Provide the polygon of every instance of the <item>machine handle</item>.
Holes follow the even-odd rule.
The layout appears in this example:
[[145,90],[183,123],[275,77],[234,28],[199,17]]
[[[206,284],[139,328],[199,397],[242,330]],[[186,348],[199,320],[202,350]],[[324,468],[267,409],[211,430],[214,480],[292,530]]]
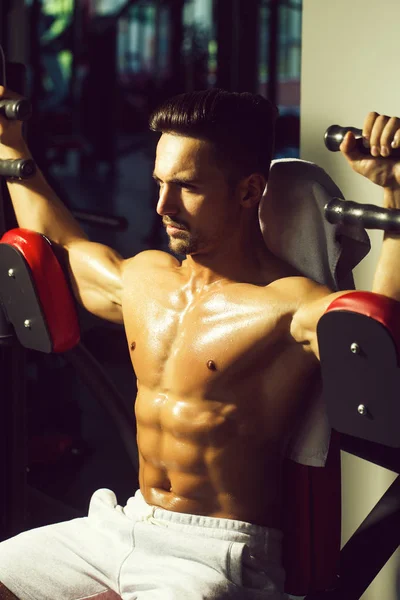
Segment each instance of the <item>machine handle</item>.
[[374,205],[357,203],[353,201],[346,201],[338,198],[334,198],[326,204],[324,209],[326,218],[330,224],[342,223],[351,225],[360,224],[366,229],[377,229],[387,231],[400,231],[400,209],[386,209]]
[[36,170],[35,162],[31,159],[16,159],[14,160],[0,160],[0,176],[9,178],[22,179],[26,179],[31,177],[35,174]]
[[[370,155],[370,148],[366,148],[363,144],[362,135],[362,130],[354,127],[345,127],[338,125],[331,125],[326,131],[324,135],[324,142],[327,149],[333,152],[339,151],[340,146],[346,133],[350,131],[356,136],[356,148],[362,153],[366,155]],[[400,158],[400,148],[395,149],[392,149],[390,154],[387,158]]]
[[15,99],[6,99],[0,100],[0,113],[8,119],[13,120],[26,121],[31,117],[32,111],[32,106],[29,100],[25,98]]

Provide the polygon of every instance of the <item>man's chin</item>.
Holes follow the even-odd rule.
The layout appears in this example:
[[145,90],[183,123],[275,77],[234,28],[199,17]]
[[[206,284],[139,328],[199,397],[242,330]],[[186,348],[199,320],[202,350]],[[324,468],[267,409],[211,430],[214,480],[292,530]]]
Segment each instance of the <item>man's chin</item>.
[[169,247],[171,251],[177,254],[184,255],[191,255],[196,254],[197,248],[187,242],[187,240],[183,240],[169,237]]
[[170,237],[169,240],[169,247],[171,251],[177,254],[186,254],[187,252],[188,246],[187,244],[182,242],[182,240],[175,239]]

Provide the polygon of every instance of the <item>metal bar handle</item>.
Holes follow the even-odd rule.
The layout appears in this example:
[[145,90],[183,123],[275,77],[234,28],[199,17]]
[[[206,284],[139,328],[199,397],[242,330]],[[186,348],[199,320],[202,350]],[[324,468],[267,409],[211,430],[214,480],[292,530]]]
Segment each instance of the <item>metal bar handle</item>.
[[[326,131],[324,135],[324,142],[327,149],[333,152],[339,151],[342,142],[347,132],[350,131],[356,136],[356,148],[363,154],[370,156],[370,148],[364,146],[362,136],[362,130],[354,127],[349,126],[331,125]],[[400,157],[400,148],[391,149],[391,152],[387,159],[395,159]]]
[[377,229],[387,231],[400,231],[400,209],[387,209],[379,207],[375,205],[358,203],[353,201],[346,201],[339,198],[334,198],[326,204],[324,210],[326,219],[332,224],[341,223],[352,225],[355,224],[360,224],[366,229]]
[[13,160],[0,160],[0,176],[17,179],[27,179],[31,177],[35,174],[36,170],[35,162],[31,159],[17,159]]
[[6,117],[7,119],[12,120],[26,121],[31,117],[32,113],[32,107],[30,101],[25,98],[21,98],[19,99],[6,99],[0,100],[0,114]]

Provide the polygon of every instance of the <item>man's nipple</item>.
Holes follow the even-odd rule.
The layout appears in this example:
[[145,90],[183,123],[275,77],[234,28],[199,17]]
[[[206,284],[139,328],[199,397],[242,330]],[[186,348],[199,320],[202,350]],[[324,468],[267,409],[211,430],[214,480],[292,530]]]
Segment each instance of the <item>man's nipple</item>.
[[133,351],[135,350],[136,346],[136,342],[132,341],[134,342],[131,342],[130,346],[130,350]]
[[209,360],[207,363],[207,368],[212,371],[216,371],[217,369],[215,362],[213,360]]

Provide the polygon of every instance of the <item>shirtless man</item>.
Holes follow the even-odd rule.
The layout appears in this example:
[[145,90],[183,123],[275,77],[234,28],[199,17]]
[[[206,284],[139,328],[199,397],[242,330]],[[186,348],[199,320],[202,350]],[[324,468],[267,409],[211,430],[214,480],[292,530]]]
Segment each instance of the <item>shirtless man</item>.
[[[151,127],[161,133],[153,172],[160,189],[157,211],[165,224],[172,251],[187,258],[183,262],[162,251],[146,251],[126,261],[108,247],[90,242],[39,173],[32,180],[8,183],[19,225],[42,233],[65,249],[75,296],[90,313],[124,325],[138,384],[136,403],[137,437],[140,460],[140,488],[122,509],[110,490],[99,490],[92,498],[88,517],[27,532],[0,544],[0,597],[41,600],[90,598],[157,599],[283,598],[283,573],[280,560],[281,469],[287,443],[318,367],[317,322],[333,299],[339,295],[293,272],[265,248],[256,213],[267,179],[272,150],[275,109],[262,97],[211,90],[181,96],[166,103],[152,116]],[[340,149],[352,168],[383,188],[384,207],[400,209],[400,163],[386,158],[393,147],[400,147],[400,119],[369,113],[362,130],[371,147],[371,158],[358,153],[352,133],[348,133]],[[372,289],[400,300],[400,240],[386,233]],[[1,158],[29,157],[29,151],[22,140],[19,124],[1,121]]]

